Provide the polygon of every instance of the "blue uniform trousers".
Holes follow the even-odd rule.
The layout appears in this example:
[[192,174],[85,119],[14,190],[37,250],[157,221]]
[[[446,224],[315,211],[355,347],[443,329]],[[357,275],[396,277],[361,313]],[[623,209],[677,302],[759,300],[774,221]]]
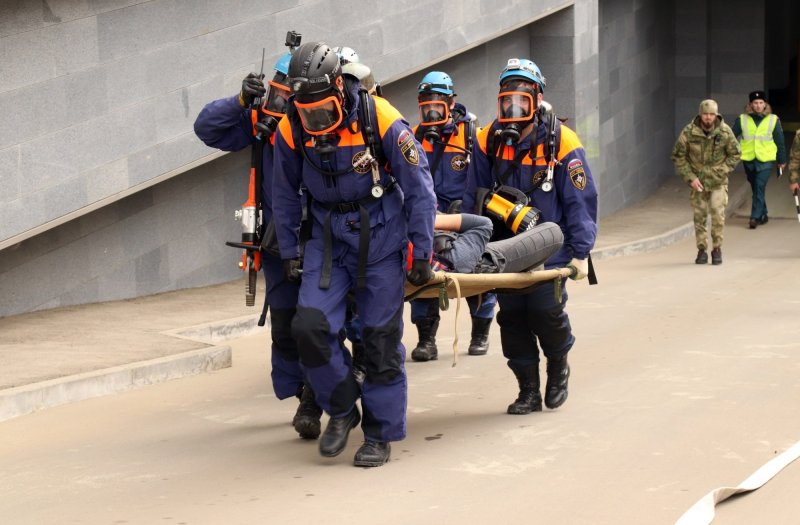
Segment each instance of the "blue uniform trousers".
[[747,179],[750,184],[752,191],[752,204],[750,218],[760,220],[768,215],[765,197],[766,186],[769,180],[771,169],[771,164],[769,168],[758,171],[747,169],[747,165],[745,168]]
[[296,308],[299,288],[297,284],[288,282],[284,279],[281,258],[262,252],[262,267],[266,282],[267,302],[269,306],[272,344],[271,349],[271,360],[272,370],[271,375],[274,391],[278,399],[285,399],[297,395],[303,383],[304,375],[300,365],[296,342],[291,333],[291,324]]
[[297,310],[292,329],[297,340],[301,362],[315,394],[317,403],[333,418],[349,414],[361,394],[363,411],[362,428],[366,438],[377,441],[395,441],[404,439],[406,431],[407,382],[404,365],[405,349],[401,343],[403,327],[402,316],[405,275],[400,250],[379,261],[372,261],[367,264],[365,288],[355,288],[355,300],[360,321],[365,357],[366,377],[360,392],[352,372],[351,356],[341,344],[340,333],[345,322],[347,293],[355,286],[358,261],[358,254],[350,249],[332,260],[330,286],[326,289],[319,289],[323,258],[322,239],[313,238],[306,244],[302,279]]
[[500,328],[503,355],[509,360],[508,364],[513,370],[539,363],[539,346],[547,359],[558,359],[566,355],[575,342],[568,316],[564,308],[568,299],[564,281],[561,285],[562,303],[556,302],[554,286],[550,281],[539,285],[530,293],[522,295],[512,295],[500,294],[499,299],[500,308],[496,319]]

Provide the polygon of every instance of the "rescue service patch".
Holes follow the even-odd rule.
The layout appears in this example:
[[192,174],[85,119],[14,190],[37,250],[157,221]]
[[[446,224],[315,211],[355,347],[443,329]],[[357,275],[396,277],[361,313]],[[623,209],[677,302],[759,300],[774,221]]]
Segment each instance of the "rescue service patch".
[[547,171],[545,168],[534,173],[532,179],[532,184],[535,188],[539,186],[546,176]]
[[363,150],[356,153],[353,157],[351,162],[355,172],[361,174],[365,174],[369,172],[371,168],[370,163],[367,159],[368,159],[366,150]]
[[416,145],[413,139],[413,135],[407,130],[403,130],[398,137],[398,145],[404,158],[409,164],[418,165],[419,161],[419,153],[416,147]]
[[567,166],[568,173],[574,187],[581,191],[586,187],[586,177],[582,162],[580,159],[572,159]]
[[398,136],[397,142],[398,146],[400,146],[405,142],[409,140],[411,136],[411,133],[407,130],[402,130],[400,134]]
[[463,171],[467,166],[466,160],[465,156],[461,155],[455,155],[451,160],[450,164],[452,169],[458,171]]

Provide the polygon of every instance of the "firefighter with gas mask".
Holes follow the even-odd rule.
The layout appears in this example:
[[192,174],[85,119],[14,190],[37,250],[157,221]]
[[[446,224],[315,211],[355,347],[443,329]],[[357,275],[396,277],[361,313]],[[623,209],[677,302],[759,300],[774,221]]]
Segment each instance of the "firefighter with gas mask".
[[[500,88],[497,100],[497,120],[479,131],[464,201],[464,211],[488,215],[494,222],[493,240],[506,239],[540,221],[557,222],[564,234],[564,245],[545,264],[546,268],[573,267],[573,279],[582,279],[589,274],[589,253],[595,242],[597,230],[597,193],[584,150],[575,132],[563,125],[542,99],[546,81],[537,65],[527,59],[510,59],[499,77]],[[518,295],[499,294],[498,324],[500,328],[503,353],[519,384],[519,396],[507,409],[508,414],[525,414],[542,410],[539,370],[539,347],[547,360],[547,380],[544,390],[544,405],[552,409],[560,406],[567,400],[570,369],[566,358],[575,341],[566,311],[567,293],[562,281],[559,294],[550,286],[538,286],[530,293]],[[516,199],[517,203],[505,204],[510,198]]]
[[[405,351],[401,342],[404,288],[404,277],[417,286],[426,283],[432,275],[430,263],[436,202],[426,158],[402,115],[383,98],[369,96],[353,76],[343,75],[338,57],[329,46],[321,42],[304,44],[294,52],[289,68],[289,83],[293,94],[290,109],[280,123],[276,135],[273,194],[279,246],[287,279],[302,278],[297,310],[292,326],[303,366],[320,406],[331,416],[318,444],[321,456],[334,458],[345,449],[350,430],[361,422],[365,440],[353,459],[356,466],[375,467],[390,459],[390,442],[404,439],[406,431],[407,380],[404,367]],[[352,373],[352,361],[340,338],[346,310],[345,298],[352,288],[362,327],[366,375],[361,389]],[[303,187],[308,195],[312,230],[300,264],[298,232],[302,208],[298,193]],[[406,273],[403,249],[413,242],[411,269]],[[363,418],[355,404],[359,396],[364,413]]]
[[[272,190],[274,134],[278,123],[285,113],[290,94],[287,77],[291,53],[286,51],[275,63],[273,77],[265,87],[261,74],[251,73],[245,77],[239,94],[210,102],[202,109],[194,124],[195,133],[206,145],[225,151],[238,151],[250,146],[263,147],[261,196],[262,204],[262,223],[266,229],[272,218]],[[315,402],[313,393],[308,385],[304,385],[304,375],[300,365],[296,344],[291,332],[291,322],[295,313],[299,288],[297,284],[284,279],[282,262],[274,245],[271,252],[261,250],[261,264],[266,282],[266,299],[270,314],[271,328],[271,377],[276,397],[282,400],[296,395],[301,400],[293,420],[293,425],[303,439],[316,439],[321,431],[321,409]],[[254,102],[262,102],[255,108]]]
[[[432,71],[425,74],[418,86],[419,123],[414,129],[415,135],[423,147],[427,157],[437,198],[437,210],[443,213],[459,213],[464,191],[476,133],[476,118],[461,104],[457,102],[452,79],[446,72]],[[416,299],[411,302],[411,320],[418,330],[418,343],[410,355],[414,361],[428,361],[438,359],[436,336],[440,319],[437,299]],[[497,301],[495,294],[469,297],[467,300],[472,318],[472,331],[468,355],[483,355],[487,353],[489,344],[489,332]]]

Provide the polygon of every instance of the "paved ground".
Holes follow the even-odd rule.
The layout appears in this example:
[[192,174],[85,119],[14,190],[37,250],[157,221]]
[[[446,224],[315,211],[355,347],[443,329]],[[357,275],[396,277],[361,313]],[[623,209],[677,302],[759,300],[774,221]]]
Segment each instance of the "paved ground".
[[[244,306],[243,279],[220,285],[179,291],[127,300],[54,309],[0,319],[0,417],[0,421],[46,407],[114,392],[230,365],[230,349],[222,343],[228,337],[242,335],[255,328],[257,310]],[[656,249],[693,235],[687,188],[676,176],[643,202],[601,220],[594,258],[598,260]],[[730,207],[731,211],[741,202],[749,201],[749,190],[741,173],[731,178]],[[258,302],[263,298],[263,281],[259,281]]]
[[[492,329],[490,354],[479,358],[464,355],[469,323],[458,324],[461,343],[458,364],[453,368],[448,350],[453,337],[454,308],[444,313],[440,334],[441,360],[429,363],[406,362],[409,380],[408,438],[393,445],[392,462],[378,469],[357,469],[350,465],[362,433],[356,428],[344,453],[333,460],[319,457],[315,442],[300,441],[289,424],[296,401],[276,401],[267,378],[268,362],[264,333],[230,340],[235,365],[184,379],[47,409],[0,423],[0,523],[18,525],[49,523],[167,523],[201,525],[223,523],[312,523],[453,524],[497,522],[579,525],[630,525],[672,523],[706,492],[723,485],[735,485],[799,439],[800,351],[796,330],[800,224],[771,207],[772,222],[754,232],[746,228],[746,218],[734,217],[729,223],[723,266],[695,266],[691,237],[658,250],[597,261],[602,285],[570,284],[570,311],[578,340],[570,359],[573,366],[569,401],[558,410],[511,417],[503,412],[517,391],[499,350],[499,329]],[[800,505],[793,495],[800,480],[800,460],[756,492],[721,506],[713,525],[795,524]],[[403,340],[410,347],[416,337],[411,329]]]

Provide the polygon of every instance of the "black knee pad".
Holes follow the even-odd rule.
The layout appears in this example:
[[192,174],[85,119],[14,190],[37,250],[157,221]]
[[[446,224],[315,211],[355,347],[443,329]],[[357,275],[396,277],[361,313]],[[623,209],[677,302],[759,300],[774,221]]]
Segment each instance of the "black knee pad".
[[389,384],[401,374],[402,369],[401,354],[398,350],[401,339],[400,325],[402,313],[402,308],[386,325],[379,327],[364,327],[362,337],[365,351],[364,362],[368,380],[375,384]]
[[274,346],[274,350],[279,354],[281,358],[287,361],[295,361],[298,359],[296,342],[292,334],[292,321],[296,311],[295,308],[283,309],[270,308],[271,332],[272,339]]
[[330,324],[322,312],[317,309],[298,306],[291,324],[292,333],[296,341],[299,356],[302,365],[309,368],[316,368],[329,362],[331,358],[331,352],[328,342],[328,338],[330,330]]

